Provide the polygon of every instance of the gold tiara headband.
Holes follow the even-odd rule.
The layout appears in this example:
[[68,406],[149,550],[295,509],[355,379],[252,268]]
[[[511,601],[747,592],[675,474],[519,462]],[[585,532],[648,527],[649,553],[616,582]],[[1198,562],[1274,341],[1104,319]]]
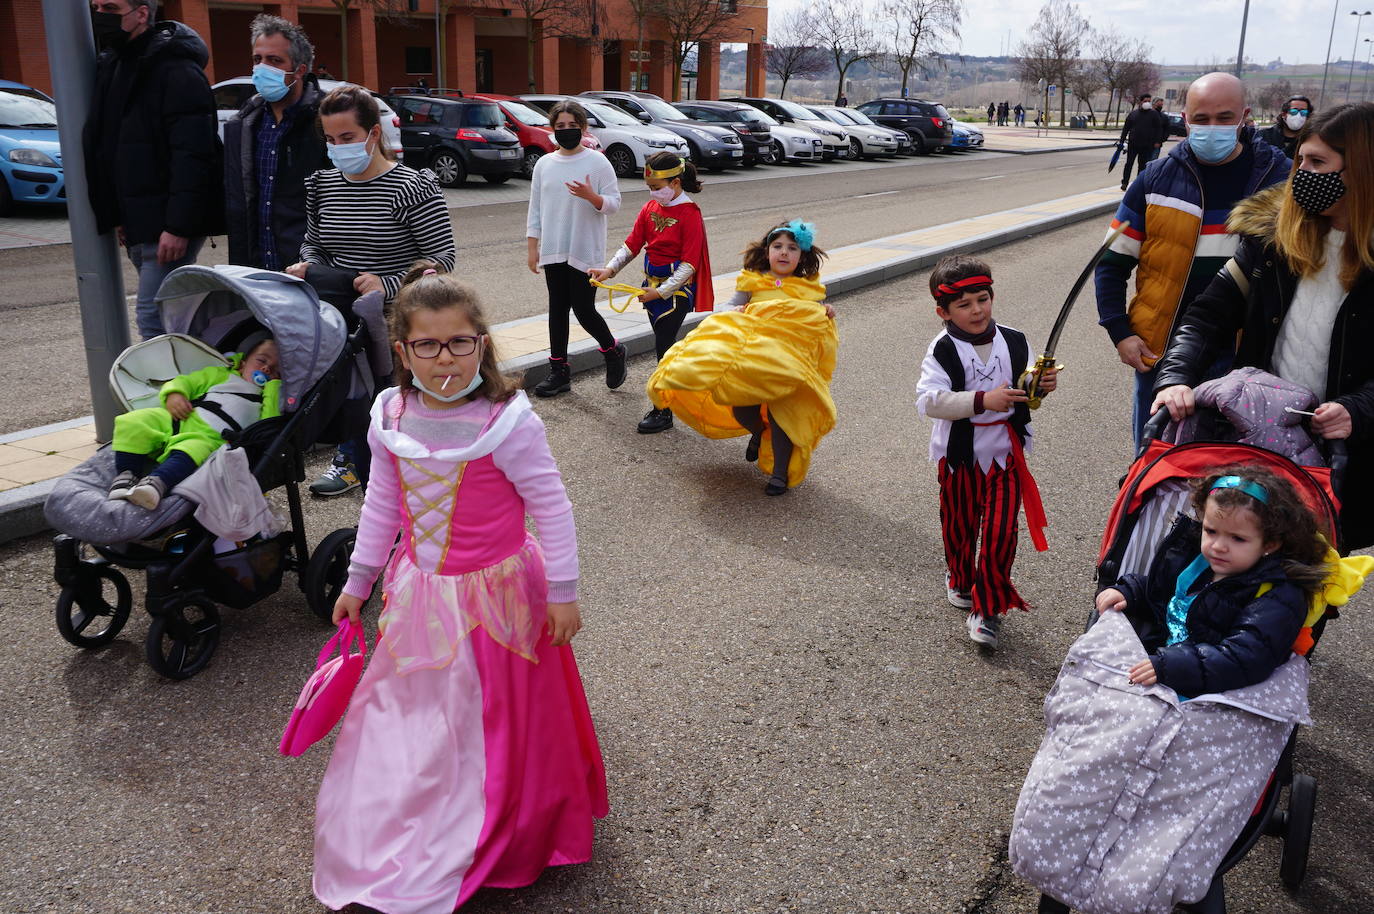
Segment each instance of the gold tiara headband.
[[668,179],[682,175],[686,169],[683,160],[679,159],[677,164],[671,168],[660,170],[655,170],[646,165],[645,170],[646,177],[657,179]]

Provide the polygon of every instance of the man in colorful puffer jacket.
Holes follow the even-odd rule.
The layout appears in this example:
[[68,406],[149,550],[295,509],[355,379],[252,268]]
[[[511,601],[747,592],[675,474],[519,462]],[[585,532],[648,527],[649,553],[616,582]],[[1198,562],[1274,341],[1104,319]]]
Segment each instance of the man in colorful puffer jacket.
[[[1130,223],[1098,265],[1095,280],[1100,324],[1108,331],[1121,361],[1136,371],[1132,429],[1137,447],[1152,402],[1157,360],[1164,351],[1177,318],[1233,254],[1239,239],[1226,231],[1226,222],[1233,205],[1264,188],[1288,179],[1292,164],[1279,150],[1259,139],[1253,128],[1243,126],[1250,109],[1245,105],[1243,84],[1231,74],[1214,72],[1197,79],[1188,89],[1186,107],[1189,137],[1140,173],[1125,194],[1110,228]],[[1127,281],[1135,270],[1135,293],[1127,305]]]

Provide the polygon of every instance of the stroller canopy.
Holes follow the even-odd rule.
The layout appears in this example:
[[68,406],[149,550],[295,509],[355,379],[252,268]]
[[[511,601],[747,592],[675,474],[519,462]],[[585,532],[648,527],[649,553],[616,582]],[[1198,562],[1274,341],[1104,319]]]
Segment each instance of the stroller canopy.
[[314,289],[302,280],[287,274],[231,265],[209,266],[189,265],[178,268],[165,278],[155,298],[167,333],[187,333],[218,347],[226,342],[237,343],[230,335],[251,316],[274,336],[280,349],[283,409],[294,411],[303,396],[326,372],[343,351],[347,333],[343,316],[332,306],[320,301]]

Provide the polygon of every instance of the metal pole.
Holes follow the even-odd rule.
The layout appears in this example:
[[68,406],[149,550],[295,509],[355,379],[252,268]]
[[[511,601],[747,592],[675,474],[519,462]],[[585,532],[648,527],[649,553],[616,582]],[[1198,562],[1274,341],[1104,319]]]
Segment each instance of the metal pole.
[[1335,0],[1333,7],[1333,15],[1324,65],[1323,78],[1317,106],[1319,109],[1323,107],[1324,99],[1324,93],[1326,86],[1330,62],[1330,57],[1332,45],[1334,38],[1334,28],[1337,16],[1340,0]]
[[89,384],[98,441],[110,441],[115,416],[123,411],[111,394],[108,378],[113,361],[130,344],[130,337],[121,258],[114,234],[99,234],[89,199],[82,135],[93,101],[95,77],[95,47],[88,5],[70,0],[42,0],[49,64],[56,102],[60,143]]
[[1239,78],[1243,78],[1243,56],[1248,18],[1248,11],[1251,0],[1245,0],[1238,54],[1237,53],[1235,75]]
[[442,62],[442,9],[444,0],[435,0],[435,14],[434,18],[435,36],[435,52],[434,56],[435,78],[434,90],[436,90],[445,85],[445,80]]
[[1362,86],[1362,94],[1361,99],[1363,103],[1366,99],[1369,85],[1369,72],[1371,59],[1374,59],[1374,39],[1366,38],[1364,40],[1370,47],[1367,52],[1366,70]]
[[1358,48],[1360,28],[1364,17],[1370,15],[1370,11],[1366,11],[1362,13],[1356,12],[1352,10],[1350,14],[1357,18],[1357,27],[1354,45],[1352,49],[1352,59],[1349,72],[1346,97],[1346,102],[1349,103],[1353,93],[1353,78],[1355,66],[1355,60]]

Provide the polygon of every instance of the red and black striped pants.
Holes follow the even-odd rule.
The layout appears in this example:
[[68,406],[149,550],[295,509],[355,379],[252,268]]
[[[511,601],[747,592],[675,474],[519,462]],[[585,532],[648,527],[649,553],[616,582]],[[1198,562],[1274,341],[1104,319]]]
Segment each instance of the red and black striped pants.
[[[993,463],[986,473],[976,464],[969,466],[949,466],[943,458],[939,463],[941,531],[951,587],[972,597],[973,611],[981,615],[1000,615],[1012,608],[1029,608],[1013,586],[1010,575],[1016,552],[1022,488],[1014,467],[1015,456],[1008,455],[1005,468]],[[977,547],[981,535],[981,552]]]

